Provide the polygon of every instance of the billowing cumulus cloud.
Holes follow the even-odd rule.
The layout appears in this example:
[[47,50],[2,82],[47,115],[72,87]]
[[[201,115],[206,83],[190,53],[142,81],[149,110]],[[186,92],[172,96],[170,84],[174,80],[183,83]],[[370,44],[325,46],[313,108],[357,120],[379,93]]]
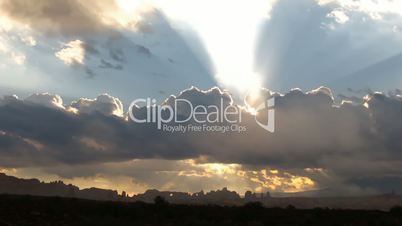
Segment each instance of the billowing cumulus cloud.
[[122,116],[123,114],[123,106],[120,100],[107,94],[103,94],[97,97],[98,98],[92,99],[82,98],[76,101],[72,102],[70,106],[78,110],[79,113],[85,113],[90,114],[94,112],[98,112],[103,114],[106,115],[111,115]]
[[[34,167],[45,168],[60,164],[67,166],[94,164],[102,164],[140,159],[195,160],[194,165],[185,169],[176,169],[174,175],[180,178],[208,177],[210,171],[195,167],[202,167],[226,170],[239,177],[244,176],[263,189],[275,190],[272,183],[282,183],[281,189],[292,191],[299,189],[341,186],[346,183],[352,188],[372,179],[364,177],[368,175],[377,178],[399,174],[401,156],[399,152],[402,144],[399,140],[401,133],[402,123],[399,117],[402,113],[402,99],[398,94],[388,95],[377,93],[367,95],[361,103],[345,102],[337,105],[330,90],[324,86],[308,92],[303,92],[299,89],[294,89],[285,94],[279,94],[262,88],[260,99],[247,99],[249,107],[257,106],[259,102],[275,96],[276,133],[270,133],[257,126],[253,115],[247,112],[244,107],[236,105],[229,94],[216,88],[207,91],[191,88],[167,99],[163,104],[172,105],[176,99],[185,99],[196,105],[216,105],[226,107],[230,106],[243,113],[241,125],[248,129],[244,132],[204,132],[172,133],[156,129],[156,123],[143,124],[131,122],[127,115],[123,117],[123,106],[118,99],[105,94],[93,99],[81,99],[64,106],[60,96],[47,94],[36,94],[25,99],[19,99],[14,96],[4,97],[0,102],[0,126],[1,130],[0,155],[0,164],[5,167]],[[188,106],[183,103],[177,110],[181,116],[187,116]],[[147,108],[138,106],[134,110],[136,116],[146,115]],[[265,121],[266,108],[257,113],[258,120]],[[275,171],[267,176],[269,168],[279,170],[280,174],[275,176]],[[221,163],[215,166],[209,163]],[[255,176],[251,171],[258,172]],[[215,123],[221,125],[226,123]]]
[[[36,105],[40,105],[52,108],[59,108],[64,109],[63,102],[62,98],[58,95],[55,95],[47,93],[40,93],[36,94],[33,94],[26,98],[25,100],[27,103],[31,103]],[[19,99],[15,99],[16,102]]]

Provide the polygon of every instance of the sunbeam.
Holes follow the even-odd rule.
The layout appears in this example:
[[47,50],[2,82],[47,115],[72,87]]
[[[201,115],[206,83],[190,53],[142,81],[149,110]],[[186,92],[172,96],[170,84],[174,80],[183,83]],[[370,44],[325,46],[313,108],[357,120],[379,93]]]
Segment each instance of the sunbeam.
[[175,20],[183,21],[196,29],[201,38],[204,43],[216,69],[215,77],[218,84],[225,88],[233,90],[240,96],[258,89],[261,85],[261,77],[254,72],[254,54],[256,38],[260,22],[269,16],[269,12],[274,1],[264,1],[260,0],[256,1],[251,4],[245,1],[228,1],[230,0],[216,1],[209,0],[203,1],[188,1],[176,0],[173,4],[171,0],[169,4],[161,2],[159,4],[166,13]]

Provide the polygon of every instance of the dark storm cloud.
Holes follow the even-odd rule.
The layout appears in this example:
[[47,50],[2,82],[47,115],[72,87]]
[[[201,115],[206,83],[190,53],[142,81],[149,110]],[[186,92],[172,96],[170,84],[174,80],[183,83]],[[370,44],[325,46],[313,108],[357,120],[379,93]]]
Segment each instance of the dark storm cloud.
[[[16,161],[20,162],[19,158],[14,153],[10,156],[8,150],[16,149],[20,152],[25,151],[20,156],[33,155],[24,164],[31,165],[44,159],[49,160],[49,164],[57,162],[62,162],[71,164],[87,162],[124,160],[135,158],[152,158],[157,156],[169,159],[192,157],[195,153],[185,153],[185,149],[190,149],[191,145],[186,145],[187,141],[178,141],[178,137],[166,135],[155,130],[153,126],[147,126],[135,125],[121,117],[121,102],[107,95],[103,95],[94,100],[84,98],[74,102],[66,108],[61,108],[60,104],[40,94],[40,101],[33,102],[28,99],[23,100],[8,98],[2,100],[0,114],[4,119],[1,123],[2,139],[12,135],[29,140],[31,149],[20,149],[16,142],[1,142],[5,145],[1,149],[1,158],[9,160],[0,164],[12,165],[11,157],[14,156]],[[157,139],[160,144],[153,142]],[[77,114],[72,112],[79,110]]]
[[[400,139],[402,132],[402,98],[398,95],[387,95],[376,93],[367,95],[362,103],[345,102],[340,105],[335,104],[329,88],[321,88],[305,93],[297,88],[283,95],[266,90],[261,90],[261,99],[249,105],[258,105],[259,102],[275,96],[276,133],[269,133],[258,126],[253,116],[244,111],[241,125],[247,126],[247,131],[243,133],[230,132],[225,134],[217,132],[189,133],[170,133],[158,130],[155,123],[141,124],[126,120],[121,103],[118,99],[105,94],[95,99],[80,99],[69,105],[63,105],[60,97],[48,94],[37,94],[23,100],[12,97],[4,97],[0,102],[0,164],[4,166],[48,166],[54,164],[73,164],[98,163],[122,161],[133,159],[150,159],[159,158],[172,160],[194,158],[205,156],[204,161],[245,164],[250,167],[268,166],[280,169],[293,170],[300,174],[307,168],[322,168],[330,171],[341,181],[349,183],[368,174],[377,177],[401,174],[399,164],[402,160],[402,143]],[[242,111],[240,107],[234,105],[230,95],[216,88],[206,91],[191,88],[180,93],[177,97],[172,96],[165,101],[164,105],[173,105],[176,99],[185,99],[196,105],[213,105],[233,106]],[[178,106],[179,116],[187,116],[189,109],[186,104]],[[133,112],[139,117],[146,114],[146,107],[136,107]],[[266,115],[265,110],[261,110],[258,115]],[[263,117],[258,119],[264,121]]]
[[[322,167],[322,157],[339,156],[345,154],[357,154],[363,149],[366,155],[371,153],[374,144],[378,147],[383,147],[388,154],[395,154],[402,144],[396,139],[401,132],[402,124],[398,117],[402,112],[402,102],[398,96],[392,97],[377,93],[366,98],[368,109],[361,104],[353,104],[345,103],[340,106],[335,106],[332,97],[325,88],[306,93],[296,89],[284,95],[275,94],[265,90],[267,97],[276,96],[276,132],[272,134],[260,129],[254,121],[254,117],[244,112],[244,124],[249,128],[245,134],[216,134],[202,133],[194,137],[190,134],[166,134],[155,129],[155,125],[137,124],[124,119],[121,102],[117,99],[104,94],[95,100],[81,99],[67,106],[63,106],[60,99],[44,94],[32,96],[24,100],[6,98],[2,101],[1,110],[2,131],[6,134],[12,134],[35,141],[46,149],[47,144],[52,144],[55,151],[65,149],[65,145],[73,145],[78,155],[82,149],[84,155],[92,149],[104,150],[93,156],[94,160],[105,154],[110,156],[134,158],[161,156],[171,159],[179,159],[183,157],[196,157],[200,155],[206,155],[224,162],[236,162],[256,164],[268,163],[273,164],[306,167],[311,166]],[[230,95],[215,88],[206,92],[193,88],[183,92],[177,97],[172,96],[163,103],[171,106],[177,98],[189,100],[195,105],[220,105],[221,97],[224,108],[232,104]],[[186,104],[178,105],[179,114],[187,117],[189,110]],[[92,159],[88,156],[82,159],[79,155],[74,157],[78,162]],[[140,114],[147,109],[142,107],[137,109],[135,113]],[[64,155],[62,150],[59,154]]]

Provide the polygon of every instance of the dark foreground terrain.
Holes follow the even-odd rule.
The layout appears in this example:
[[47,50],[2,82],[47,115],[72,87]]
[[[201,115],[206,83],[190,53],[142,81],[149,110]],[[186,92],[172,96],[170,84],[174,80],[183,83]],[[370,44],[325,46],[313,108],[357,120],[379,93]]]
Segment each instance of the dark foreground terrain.
[[311,225],[349,225],[353,226],[366,225],[376,225],[383,226],[402,225],[402,208],[395,207],[388,211],[318,209],[302,210],[291,207],[283,208],[263,208],[260,203],[249,203],[243,206],[229,207],[210,205],[195,206],[185,205],[175,205],[167,203],[163,198],[157,197],[154,205],[141,202],[124,202],[98,201],[70,198],[29,196],[19,195],[0,195],[0,225],[121,225],[274,225],[278,226]]

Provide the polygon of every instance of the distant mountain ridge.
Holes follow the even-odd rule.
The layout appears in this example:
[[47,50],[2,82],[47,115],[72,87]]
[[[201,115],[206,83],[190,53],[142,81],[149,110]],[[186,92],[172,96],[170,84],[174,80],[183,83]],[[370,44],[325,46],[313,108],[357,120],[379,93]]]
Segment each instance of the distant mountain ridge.
[[[309,208],[322,207],[352,209],[371,209],[388,210],[395,206],[402,206],[402,196],[397,195],[392,193],[388,194],[373,196],[349,197],[313,197],[313,195],[320,194],[327,194],[328,190],[303,192],[299,194],[293,192],[290,196],[284,197],[282,193],[274,193],[279,197],[271,197],[270,193],[262,194],[257,194],[250,191],[246,192],[243,198],[237,193],[226,188],[219,190],[206,192],[202,191],[195,193],[163,191],[159,191],[155,189],[150,189],[143,193],[129,197],[124,191],[120,194],[115,190],[92,188],[83,189],[71,184],[66,184],[62,181],[57,181],[48,183],[42,182],[37,179],[22,179],[4,174],[0,172],[0,194],[11,194],[41,196],[54,196],[85,199],[106,201],[143,202],[153,202],[157,196],[161,197],[170,203],[181,204],[190,204],[201,205],[205,204],[224,205],[243,205],[250,202],[259,202],[267,207],[286,207],[290,205],[300,208]],[[307,195],[304,198],[299,196],[303,194]]]
[[[158,195],[170,202],[181,203],[212,203],[239,202],[243,200],[238,193],[234,191],[230,191],[226,188],[221,189],[223,190],[212,191],[205,193],[203,191],[196,193],[190,194],[186,192],[181,192],[159,191],[155,189],[148,189],[145,193],[132,196],[133,197],[128,196],[124,191],[120,194],[115,190],[92,188],[81,189],[73,184],[66,184],[62,181],[57,181],[48,183],[39,181],[38,179],[22,179],[4,174],[5,173],[0,173],[0,194],[15,194],[24,195],[47,196],[73,197],[78,198],[97,200],[124,201],[134,201],[153,202]],[[250,196],[245,198],[250,201],[255,200],[257,196],[250,193]],[[270,198],[268,193],[264,198]]]
[[22,179],[4,174],[5,173],[0,173],[0,193],[7,194],[14,194],[44,196],[50,196],[73,197],[98,200],[117,200],[122,198],[122,196],[118,194],[118,192],[114,190],[110,190],[95,188],[84,189],[80,190],[77,186],[70,184],[66,185],[63,181],[57,181],[48,183],[42,182],[37,179]]

